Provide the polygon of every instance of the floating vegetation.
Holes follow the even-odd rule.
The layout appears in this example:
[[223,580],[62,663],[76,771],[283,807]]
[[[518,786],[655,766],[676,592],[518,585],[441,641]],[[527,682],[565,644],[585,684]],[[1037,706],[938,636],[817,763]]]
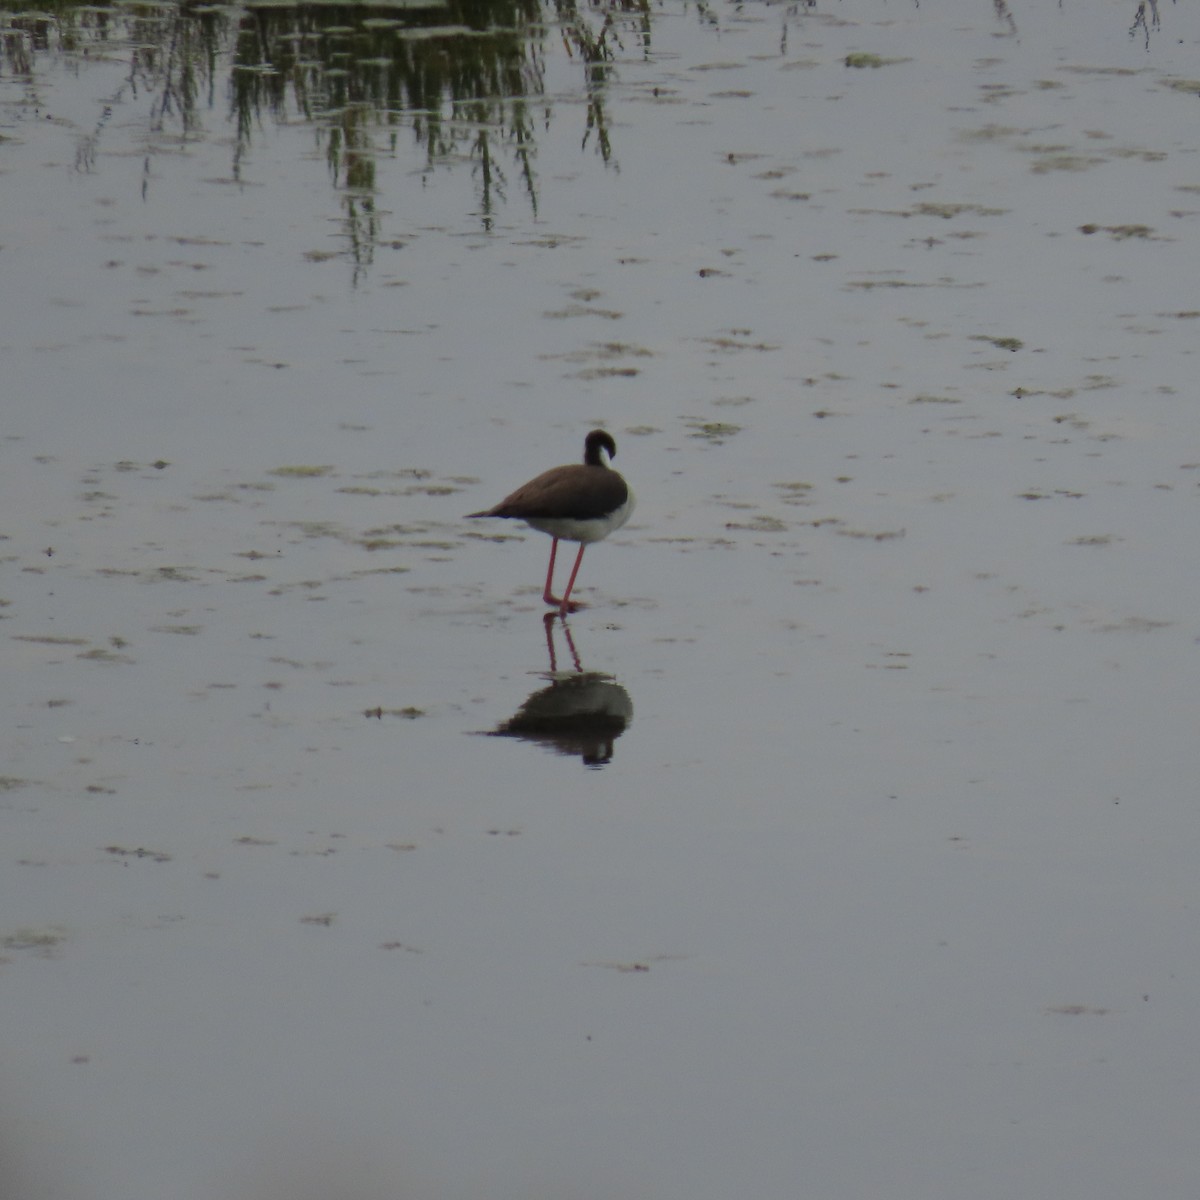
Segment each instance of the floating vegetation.
[[640,372],[638,368],[630,367],[608,366],[610,367],[599,367],[587,368],[575,373],[575,378],[586,380],[609,378],[631,378],[637,376]]
[[134,661],[131,657],[115,653],[105,648],[99,647],[80,653],[76,657],[81,660],[113,665],[132,665]]
[[780,345],[762,342],[752,342],[748,340],[750,334],[750,330],[732,330],[729,335],[715,335],[699,339],[704,343],[716,349],[727,352],[733,352],[749,349],[761,351],[777,351]]
[[573,304],[559,310],[545,311],[542,316],[551,319],[569,319],[583,317],[598,317],[608,320],[619,320],[626,314],[617,310],[603,309],[581,304]]
[[811,483],[797,481],[776,483],[772,485],[782,493],[780,498],[782,503],[795,506],[811,504],[811,493],[814,487]]
[[307,521],[290,521],[280,523],[290,530],[297,531],[304,539],[312,539],[330,537],[350,542],[354,540],[347,530],[335,523],[329,521],[309,520]]
[[[170,463],[161,459],[149,464],[144,464],[126,460],[120,461],[114,464],[114,470],[125,473],[139,470],[148,465],[157,470],[165,469]],[[227,293],[213,293],[213,295],[223,295]],[[203,293],[191,293],[198,296]],[[242,293],[230,293],[239,295]]]
[[[882,665],[882,669],[889,670],[901,670],[908,669],[912,655],[908,652],[892,651],[885,651],[884,656],[886,660]],[[881,664],[866,664],[869,669],[878,669]]]
[[731,423],[712,421],[705,421],[698,419],[688,419],[687,424],[692,431],[689,436],[706,440],[715,444],[722,444],[728,439],[740,432],[742,427]]
[[361,486],[351,486],[336,489],[339,494],[378,496],[411,496],[415,495],[434,496],[446,496],[459,492],[463,488],[448,484],[413,484],[403,488],[384,489]]
[[[1110,150],[1110,156],[1114,158],[1135,159],[1139,161],[1150,163],[1165,161],[1167,157],[1166,152],[1133,147],[1120,147]],[[1104,136],[1098,134],[1090,136]]]
[[61,945],[67,938],[66,930],[58,926],[47,926],[42,928],[22,927],[0,937],[0,948],[8,950],[31,950],[49,953]]
[[988,124],[976,129],[960,130],[957,135],[959,140],[971,142],[988,142],[1020,135],[1023,131],[1014,127],[1003,126],[995,124]]
[[785,521],[779,518],[760,513],[747,522],[726,522],[725,529],[730,530],[760,533],[774,533],[785,532],[789,526]]
[[949,220],[965,213],[981,216],[1000,216],[1005,214],[1008,210],[969,203],[921,202],[913,207],[908,213],[903,213],[899,215],[934,216]]
[[105,846],[105,852],[115,857],[145,859],[159,863],[171,862],[171,857],[168,853],[143,847],[130,848],[118,845]]
[[89,639],[81,637],[76,637],[45,635],[19,635],[12,635],[13,640],[23,641],[40,644],[66,646],[83,646],[88,644]]
[[293,465],[272,469],[267,473],[275,476],[289,478],[316,478],[326,476],[335,469],[330,465],[317,466]]
[[923,393],[909,399],[909,404],[955,405],[962,403],[961,398],[934,395]]
[[868,52],[856,52],[846,55],[844,65],[848,68],[861,69],[866,68],[877,69],[887,65],[893,65],[911,61],[907,58],[887,58]]
[[393,565],[389,566],[353,572],[353,578],[361,578],[369,576],[382,575],[401,574],[408,573],[411,569],[410,567],[401,565]]
[[979,334],[971,336],[971,340],[986,342],[1000,349],[1015,352],[1023,348],[1023,343],[1020,339],[1013,337],[999,337]]
[[1086,224],[1079,227],[1080,232],[1089,236],[1098,232],[1107,232],[1113,239],[1118,241],[1134,239],[1158,240],[1152,227],[1139,224],[1131,224],[1111,226],[1101,226],[1093,224]]
[[[653,356],[653,352],[646,348],[628,343],[614,342],[593,343],[583,348],[563,353],[538,355],[542,361],[559,361],[582,364],[595,362],[608,363],[621,358],[647,358]],[[636,374],[639,369],[632,367],[594,366],[587,369],[579,375],[585,377],[588,372],[602,373]]]
[[921,288],[933,286],[927,283],[914,282],[901,280],[851,280],[844,285],[848,289],[872,290],[876,288]]
[[305,915],[300,917],[300,922],[303,924],[315,925],[325,927],[330,927],[333,923],[336,917],[336,913],[330,912],[321,914]]
[[857,539],[879,542],[902,538],[906,535],[906,529],[902,528],[895,530],[875,531],[854,529],[836,526],[834,532],[841,536]]
[[1122,76],[1133,76],[1139,73],[1138,69],[1109,66],[1101,67],[1081,65],[1067,65],[1058,69],[1066,72],[1083,75]]
[[1175,622],[1134,616],[1130,616],[1118,621],[1097,625],[1096,630],[1103,633],[1147,633],[1171,627]]
[[1066,153],[1059,153],[1038,158],[1030,167],[1034,174],[1045,174],[1053,172],[1083,172],[1106,161],[1103,157]]

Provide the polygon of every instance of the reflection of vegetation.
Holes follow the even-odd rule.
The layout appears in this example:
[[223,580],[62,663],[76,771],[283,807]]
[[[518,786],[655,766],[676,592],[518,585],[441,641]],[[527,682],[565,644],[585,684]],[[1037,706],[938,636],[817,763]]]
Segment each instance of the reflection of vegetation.
[[356,187],[372,180],[368,161],[377,150],[373,139],[381,133],[387,143],[403,119],[425,149],[429,163],[460,157],[480,127],[505,127],[511,99],[540,91],[539,50],[528,34],[541,10],[535,0],[493,8],[473,0],[451,6],[407,9],[321,6],[251,8],[242,21],[234,53],[233,99],[240,137],[247,139],[263,112],[286,117],[290,95],[299,114],[336,133],[329,143],[329,161],[343,186]]
[[[614,159],[603,93],[627,38],[643,49],[650,44],[650,2],[644,0],[381,0],[368,4],[253,1],[241,10],[147,0],[134,6],[56,2],[32,12],[18,9],[0,21],[0,69],[33,79],[38,55],[127,54],[131,68],[119,99],[146,93],[153,97],[149,135],[196,136],[205,110],[218,109],[227,64],[230,113],[236,129],[232,176],[239,179],[247,149],[263,120],[304,119],[319,129],[333,182],[343,192],[354,257],[369,256],[378,234],[375,198],[378,158],[395,155],[402,130],[424,151],[424,174],[470,163],[482,224],[490,226],[497,206],[507,200],[510,173],[535,214],[537,210],[536,137],[538,122],[550,118],[550,103],[540,100],[552,33],[582,70],[587,100],[582,146],[594,145],[606,165]],[[82,169],[90,169],[103,119],[76,157]]]
[[[1144,35],[1145,45],[1149,49],[1151,27],[1159,28],[1161,23],[1156,0],[1140,0],[1136,12],[1134,21],[1129,31],[1130,37],[1135,37],[1140,28]],[[1147,6],[1150,10],[1150,20],[1147,19]]]
[[1010,36],[1017,36],[1017,28],[1015,20],[1009,8],[1007,0],[993,0],[994,11],[997,18],[1007,29]]

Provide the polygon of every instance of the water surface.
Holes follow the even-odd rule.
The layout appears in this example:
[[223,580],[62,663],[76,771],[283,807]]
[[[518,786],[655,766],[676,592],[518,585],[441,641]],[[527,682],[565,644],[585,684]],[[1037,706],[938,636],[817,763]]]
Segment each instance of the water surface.
[[[13,1178],[71,1200],[330,1195],[729,1197],[1194,1196],[1195,845],[1196,271],[1200,22],[1187,6],[982,4],[825,0],[813,5],[88,6],[4,13],[0,83],[0,414],[0,660],[5,668],[0,897],[4,1141]],[[575,460],[595,424],[610,428],[640,503],[631,524],[584,557],[580,614],[545,627],[540,596],[548,540],[462,520],[548,465]],[[529,736],[529,717],[580,703],[604,717],[593,737]]]

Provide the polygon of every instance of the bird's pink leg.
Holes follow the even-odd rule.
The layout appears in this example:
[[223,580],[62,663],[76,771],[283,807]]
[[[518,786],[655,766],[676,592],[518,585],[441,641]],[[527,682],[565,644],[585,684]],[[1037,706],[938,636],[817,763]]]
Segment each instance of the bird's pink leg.
[[547,605],[559,606],[561,602],[552,595],[552,584],[557,548],[559,539],[555,537],[552,543],[549,565],[544,588],[543,599]]
[[572,603],[569,598],[581,564],[586,544],[581,542],[579,550],[569,580],[566,590],[562,599],[560,611],[564,614],[577,610],[580,606],[579,602]]

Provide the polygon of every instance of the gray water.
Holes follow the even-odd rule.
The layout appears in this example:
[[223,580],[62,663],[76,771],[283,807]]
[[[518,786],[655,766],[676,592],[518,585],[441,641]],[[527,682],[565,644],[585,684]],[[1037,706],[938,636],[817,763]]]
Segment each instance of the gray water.
[[[887,1200],[1193,1198],[1197,1190],[1196,654],[1199,16],[1187,5],[983,3],[820,0],[819,4],[614,7],[89,7],[4,16],[0,84],[0,705],[0,1153],[9,1195],[109,1200],[376,1196]],[[543,623],[545,536],[462,520],[547,466],[576,460],[593,425],[610,429],[639,505],[629,525],[585,554],[573,617]]]

